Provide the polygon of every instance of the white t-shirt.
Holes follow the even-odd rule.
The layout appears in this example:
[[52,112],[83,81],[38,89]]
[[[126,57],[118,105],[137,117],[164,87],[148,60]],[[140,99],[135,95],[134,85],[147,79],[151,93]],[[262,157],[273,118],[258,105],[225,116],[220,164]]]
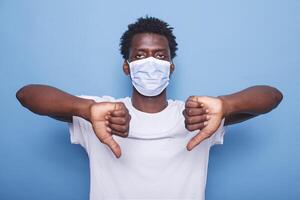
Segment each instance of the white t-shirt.
[[131,118],[129,131],[129,135],[125,138],[115,135],[112,136],[120,145],[122,152],[121,158],[117,159],[111,151],[108,146],[100,142],[93,131],[91,123],[82,118],[73,115],[73,123],[68,123],[69,127],[71,143],[76,144],[80,144],[86,151],[89,157],[90,171],[90,200],[112,200],[123,199],[121,200],[138,199],[148,200],[152,199],[159,200],[175,199],[180,200],[204,200],[210,147],[216,144],[223,144],[223,139],[225,131],[224,122],[224,117],[218,130],[209,138],[203,141],[191,151],[186,150],[186,145],[191,138],[199,132],[199,130],[191,132],[185,129],[183,111],[186,102],[168,99],[168,106],[163,110],[157,113],[146,113],[136,109],[132,105],[130,97],[116,99],[110,96],[101,96],[103,97],[81,95],[78,97],[93,99],[97,102],[106,101],[114,102],[116,101],[123,102],[129,111]]

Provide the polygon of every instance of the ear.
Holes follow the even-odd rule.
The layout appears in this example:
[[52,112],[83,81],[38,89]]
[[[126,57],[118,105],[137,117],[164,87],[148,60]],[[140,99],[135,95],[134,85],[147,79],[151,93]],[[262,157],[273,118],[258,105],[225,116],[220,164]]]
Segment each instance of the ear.
[[124,72],[126,76],[130,75],[130,70],[128,62],[125,60],[124,59],[123,68],[123,72]]
[[170,66],[170,76],[172,74],[175,69],[175,66],[173,62],[172,62]]

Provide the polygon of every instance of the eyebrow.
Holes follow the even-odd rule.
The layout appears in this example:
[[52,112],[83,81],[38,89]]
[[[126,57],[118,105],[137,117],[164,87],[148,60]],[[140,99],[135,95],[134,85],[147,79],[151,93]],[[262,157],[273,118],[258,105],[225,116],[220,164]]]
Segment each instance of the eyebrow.
[[[167,51],[167,49],[165,48],[155,48],[150,50],[161,51]],[[142,48],[134,48],[135,50],[140,51],[147,51],[150,49]]]

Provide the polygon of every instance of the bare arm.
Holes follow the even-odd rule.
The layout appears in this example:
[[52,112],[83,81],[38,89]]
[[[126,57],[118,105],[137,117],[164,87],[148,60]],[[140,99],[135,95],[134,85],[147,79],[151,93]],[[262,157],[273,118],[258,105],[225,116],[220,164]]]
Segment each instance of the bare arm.
[[253,86],[245,89],[241,91],[228,95],[219,96],[219,98],[223,100],[224,104],[225,111],[224,112],[225,120],[224,124],[227,125],[238,123],[262,114],[269,112],[273,109],[276,108],[283,98],[283,94],[277,89],[273,87],[264,85],[256,85],[258,86]]
[[51,86],[35,84],[31,84],[23,87],[17,91],[16,96],[20,103],[31,111],[37,114],[41,115],[45,115],[61,121],[72,122],[72,116],[78,116],[89,120],[90,116],[90,109],[91,105],[96,101],[93,100],[80,98],[69,94],[63,91]]
[[121,155],[121,149],[119,145],[112,136],[112,134],[118,135],[122,137],[128,137],[129,123],[131,118],[127,109],[123,102],[96,102],[93,100],[76,97],[54,87],[45,85],[31,84],[23,87],[17,91],[16,96],[22,105],[35,113],[41,115],[45,115],[61,121],[72,122],[72,116],[79,116],[89,121],[92,125],[94,131],[99,140],[110,148],[118,159]]
[[228,125],[238,123],[262,114],[269,112],[273,109],[276,108],[283,98],[282,93],[277,89],[273,87],[264,85],[256,85],[232,94],[215,97],[205,96],[191,96],[187,99],[184,112],[183,113],[185,117],[185,123],[186,127],[189,131],[193,131],[199,129],[199,133],[191,139],[187,145],[187,150],[191,150],[201,142],[206,139],[212,136],[215,132],[219,128],[223,118],[225,118],[224,125]]

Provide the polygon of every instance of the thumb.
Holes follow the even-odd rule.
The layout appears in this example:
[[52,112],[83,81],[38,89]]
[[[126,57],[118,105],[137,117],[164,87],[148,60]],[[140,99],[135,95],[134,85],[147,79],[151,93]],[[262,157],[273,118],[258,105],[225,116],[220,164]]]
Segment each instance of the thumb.
[[105,138],[102,142],[108,146],[114,154],[117,157],[115,158],[119,158],[121,155],[121,149],[119,144],[114,140],[112,136],[108,136],[110,137]]
[[202,142],[204,140],[210,137],[210,135],[206,132],[203,130],[201,131],[188,142],[187,146],[186,146],[188,151],[190,151],[196,146]]
[[198,104],[198,106],[203,107],[204,105],[203,101],[204,103],[204,97],[200,96],[196,96],[194,95],[195,96],[190,96],[188,99],[188,101],[197,102]]
[[114,110],[120,110],[122,107],[122,103],[118,102],[117,102],[115,103],[114,104]]

